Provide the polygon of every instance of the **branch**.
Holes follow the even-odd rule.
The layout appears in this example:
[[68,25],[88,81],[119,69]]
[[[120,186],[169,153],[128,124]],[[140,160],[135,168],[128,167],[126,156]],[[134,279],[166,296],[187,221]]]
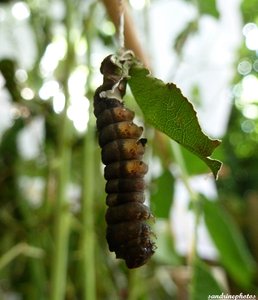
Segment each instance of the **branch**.
[[133,50],[133,51],[138,59],[140,59],[143,64],[148,68],[150,67],[150,63],[148,58],[143,50],[135,29],[134,22],[130,13],[129,8],[126,2],[122,0],[102,0],[103,3],[110,18],[114,24],[117,32],[119,32],[120,18],[121,12],[124,12],[124,21],[125,27],[124,31],[125,37],[125,47],[128,49]]

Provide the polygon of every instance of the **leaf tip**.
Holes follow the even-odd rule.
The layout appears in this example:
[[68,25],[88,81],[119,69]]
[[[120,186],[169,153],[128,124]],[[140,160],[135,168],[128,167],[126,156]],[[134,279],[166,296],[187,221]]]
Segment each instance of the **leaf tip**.
[[214,149],[218,147],[222,142],[221,140],[215,139],[213,140],[211,140],[214,147]]

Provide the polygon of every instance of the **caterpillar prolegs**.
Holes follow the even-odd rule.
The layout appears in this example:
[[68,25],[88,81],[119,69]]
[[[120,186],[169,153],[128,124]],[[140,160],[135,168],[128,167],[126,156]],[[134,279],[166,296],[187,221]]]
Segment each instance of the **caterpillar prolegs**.
[[146,221],[153,217],[148,207],[143,204],[145,199],[144,195],[145,183],[143,177],[147,173],[148,167],[142,160],[147,140],[141,137],[144,128],[138,126],[133,122],[134,116],[134,112],[125,107],[122,99],[126,90],[126,76],[123,71],[127,68],[128,58],[130,62],[130,52],[128,57],[110,55],[103,60],[100,70],[103,75],[103,84],[97,88],[94,97],[94,113],[97,119],[97,127],[99,140],[99,144],[102,149],[101,153],[102,161],[105,165],[104,176],[107,181],[105,189],[107,194],[106,203],[108,207],[106,214],[107,229],[106,234],[106,238],[111,252],[115,252],[117,258],[124,259],[128,268],[136,268],[142,266],[153,254],[155,249],[155,245],[151,238],[153,234],[150,227]]

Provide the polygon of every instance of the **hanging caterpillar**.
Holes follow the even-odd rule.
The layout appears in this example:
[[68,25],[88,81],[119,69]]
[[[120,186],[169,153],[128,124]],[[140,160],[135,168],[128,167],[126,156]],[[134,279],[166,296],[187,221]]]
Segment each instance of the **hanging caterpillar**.
[[107,181],[105,189],[107,194],[106,203],[108,207],[105,217],[107,224],[106,238],[111,252],[115,252],[117,258],[124,259],[128,268],[136,268],[142,266],[153,254],[155,249],[155,245],[151,238],[153,234],[150,227],[146,221],[153,217],[148,207],[143,204],[145,199],[144,195],[145,183],[143,178],[149,167],[141,160],[145,150],[146,139],[140,138],[144,129],[133,123],[134,113],[125,107],[122,99],[126,91],[126,75],[123,74],[128,62],[128,56],[120,57],[113,55],[109,55],[103,60],[100,70],[103,75],[103,84],[97,88],[94,97],[94,111],[97,121],[97,125],[99,144],[102,149],[101,153],[103,165],[105,163],[104,176]]

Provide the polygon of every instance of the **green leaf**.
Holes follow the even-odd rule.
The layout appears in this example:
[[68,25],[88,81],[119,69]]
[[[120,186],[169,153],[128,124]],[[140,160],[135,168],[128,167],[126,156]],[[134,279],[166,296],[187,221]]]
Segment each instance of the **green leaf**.
[[197,1],[198,7],[200,14],[208,14],[216,18],[220,17],[219,16],[219,13],[216,6],[216,0],[199,0]]
[[190,2],[194,3],[193,4],[198,6],[198,9],[200,14],[208,14],[216,18],[220,17],[219,16],[219,13],[216,6],[216,0],[186,0],[184,1]]
[[252,22],[256,23],[257,21],[257,0],[244,0],[242,1],[241,2],[241,9],[243,20],[243,24]]
[[209,157],[217,146],[220,144],[220,140],[212,140],[202,132],[201,128],[198,122],[197,116],[192,104],[182,94],[180,89],[173,83],[165,84],[160,80],[155,78],[150,75],[148,70],[138,65],[134,65],[130,70],[130,77],[128,81],[133,94],[143,113],[147,121],[155,127],[166,134],[171,138],[202,159],[209,167],[212,171],[216,178],[222,163]]
[[251,281],[253,277],[256,267],[253,259],[248,249],[242,236],[229,214],[228,214],[223,210],[219,207],[217,202],[212,202],[206,199],[205,198],[203,202],[204,208],[204,216],[207,227],[210,234],[219,252],[222,264],[223,264],[229,273],[236,282],[243,287],[250,287]]
[[184,46],[188,38],[194,33],[198,30],[198,22],[195,20],[187,23],[185,27],[179,34],[176,38],[174,44],[174,48],[178,55],[179,54],[181,53]]
[[[152,183],[151,201],[152,209],[156,218],[164,218],[168,219],[172,202],[174,187],[174,178],[169,171],[170,170],[164,170],[160,177],[156,178]],[[166,193],[163,192],[166,191]]]
[[[194,154],[187,150],[183,147],[181,147],[181,150],[185,164],[187,167],[187,171],[189,175],[189,176],[193,176],[207,173],[209,172],[209,168],[208,168],[207,164],[205,164],[203,160],[196,159],[194,155]],[[216,159],[222,161],[224,161],[224,158],[223,147],[219,147],[215,149],[212,156]]]
[[219,285],[212,275],[210,270],[207,265],[198,259],[196,259],[193,266],[193,275],[191,287],[191,300],[199,300],[208,299],[209,295],[221,295],[222,291]]

